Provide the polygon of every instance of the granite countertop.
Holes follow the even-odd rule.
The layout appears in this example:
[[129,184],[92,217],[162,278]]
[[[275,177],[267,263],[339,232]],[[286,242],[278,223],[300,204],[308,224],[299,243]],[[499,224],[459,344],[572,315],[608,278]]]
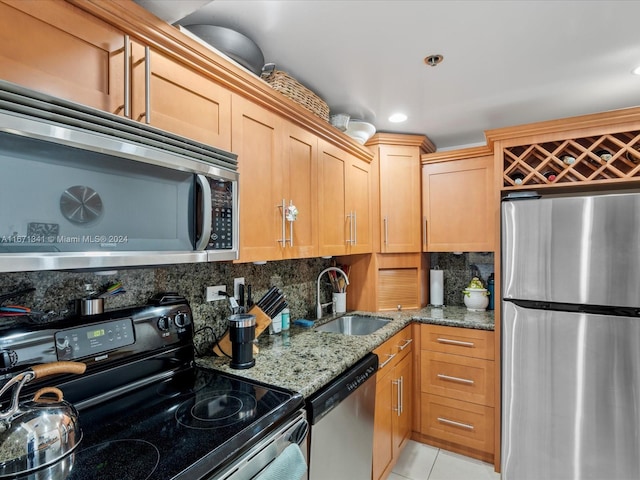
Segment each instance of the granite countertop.
[[[228,358],[211,356],[197,358],[197,365],[234,374],[250,379],[296,391],[307,397],[321,388],[410,323],[415,322],[488,330],[494,330],[494,318],[493,311],[481,312],[470,312],[464,307],[447,307],[441,308],[427,307],[422,309],[393,312],[352,312],[393,319],[388,324],[370,335],[354,336],[316,331],[312,328],[303,328],[292,324],[290,330],[276,335],[262,334],[258,340],[259,353],[255,356],[256,365],[250,369],[238,370],[230,368]],[[325,323],[341,315],[325,317],[317,321],[316,326]]]

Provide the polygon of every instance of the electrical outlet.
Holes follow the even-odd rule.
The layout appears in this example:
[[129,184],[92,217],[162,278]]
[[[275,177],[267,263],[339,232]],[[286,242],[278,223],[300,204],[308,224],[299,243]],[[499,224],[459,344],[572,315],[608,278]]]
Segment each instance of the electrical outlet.
[[245,285],[245,281],[244,277],[240,277],[238,278],[234,278],[234,297],[239,300],[239,285]]
[[[226,285],[220,285],[218,286],[212,286],[206,287],[205,296],[207,302],[223,300],[227,299],[226,294]],[[220,294],[217,292],[222,292],[225,294]]]

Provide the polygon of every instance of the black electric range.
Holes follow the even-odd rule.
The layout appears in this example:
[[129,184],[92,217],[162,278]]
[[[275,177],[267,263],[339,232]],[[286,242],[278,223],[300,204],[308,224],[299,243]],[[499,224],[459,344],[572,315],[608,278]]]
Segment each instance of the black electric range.
[[[28,341],[39,337],[42,345],[37,350],[38,363],[60,360],[82,361],[88,365],[85,375],[44,378],[42,382],[56,385],[64,392],[65,398],[78,409],[83,438],[68,460],[71,464],[70,471],[51,466],[41,469],[44,476],[39,477],[32,472],[23,478],[56,478],[45,472],[60,472],[61,480],[117,479],[142,480],[189,480],[216,478],[215,472],[225,469],[250,448],[300,411],[304,403],[300,394],[195,366],[191,310],[184,299],[174,295],[154,297],[148,305],[104,313],[100,315],[30,327],[20,326],[25,340],[24,349],[15,340],[15,329],[8,349],[7,330],[0,332],[0,357],[15,359],[14,365],[4,369],[6,377],[22,371],[28,362],[24,362],[25,350],[36,352]],[[44,385],[28,385],[32,390]]]

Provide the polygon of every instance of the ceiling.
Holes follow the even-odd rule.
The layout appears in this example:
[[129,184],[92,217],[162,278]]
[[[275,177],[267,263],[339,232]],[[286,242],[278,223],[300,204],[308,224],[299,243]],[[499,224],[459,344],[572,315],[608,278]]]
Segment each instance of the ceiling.
[[[439,150],[485,144],[485,130],[640,105],[640,77],[630,72],[640,64],[640,37],[637,26],[640,15],[640,1],[590,0],[575,1],[555,0],[438,1],[434,0],[322,0],[264,1],[242,0],[136,0],[143,6],[168,22],[184,25],[202,23],[232,28],[251,38],[261,49],[267,62],[272,62],[312,90],[328,103],[332,113],[346,113],[374,124],[378,131],[425,134],[434,142]],[[425,65],[424,58],[430,54],[442,54],[445,60],[435,68]],[[407,113],[408,121],[392,124],[387,118],[398,110]]]

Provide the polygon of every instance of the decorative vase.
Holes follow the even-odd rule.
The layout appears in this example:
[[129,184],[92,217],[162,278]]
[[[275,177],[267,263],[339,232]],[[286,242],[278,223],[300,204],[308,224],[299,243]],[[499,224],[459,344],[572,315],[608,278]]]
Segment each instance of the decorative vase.
[[463,290],[464,296],[464,302],[466,306],[469,311],[485,311],[489,303],[489,293],[487,289],[483,288],[467,288]]

